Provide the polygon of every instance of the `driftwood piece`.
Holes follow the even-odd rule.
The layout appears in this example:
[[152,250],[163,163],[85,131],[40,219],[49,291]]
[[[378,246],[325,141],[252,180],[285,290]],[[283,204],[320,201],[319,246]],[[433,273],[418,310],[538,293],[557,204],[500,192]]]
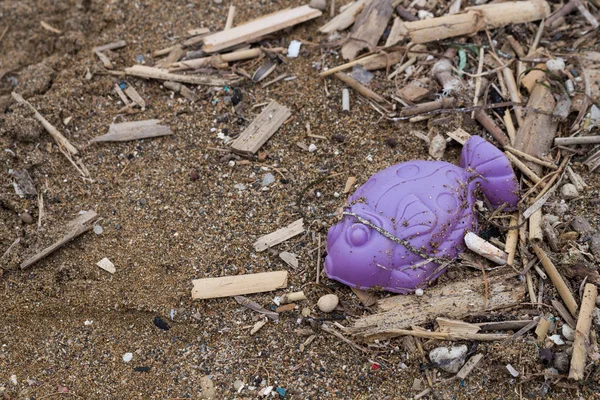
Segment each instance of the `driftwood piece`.
[[588,350],[590,343],[589,337],[593,313],[596,306],[597,289],[594,284],[586,283],[578,320],[575,333],[575,338],[569,374],[569,379],[582,380],[585,376],[585,369]]
[[286,107],[273,100],[261,113],[240,135],[230,146],[234,149],[253,153],[257,152],[260,148],[279,128],[291,115],[290,110]]
[[396,17],[393,22],[391,29],[385,44],[385,47],[389,47],[394,45],[398,43],[403,40],[406,36],[406,29],[404,26],[404,22],[400,17]]
[[359,0],[354,2],[348,7],[338,15],[332,19],[326,24],[319,28],[320,33],[330,33],[343,30],[351,26],[356,20],[358,16],[364,7],[372,1],[370,0]]
[[59,240],[52,245],[24,261],[20,266],[21,270],[27,268],[56,251],[67,243],[89,230],[93,228],[93,223],[98,219],[98,215],[93,211],[90,210],[80,215],[75,219],[70,222],[67,226],[67,231],[60,240]]
[[422,101],[431,95],[432,90],[426,87],[420,86],[414,82],[413,82],[397,90],[396,95],[405,101],[408,101],[412,103],[416,103]]
[[413,326],[417,326],[441,316],[449,318],[460,319],[472,314],[491,309],[519,304],[525,294],[525,286],[510,276],[505,275],[501,276],[488,277],[488,294],[485,293],[485,286],[481,277],[470,278],[464,281],[452,282],[427,289],[422,297],[401,295],[379,300],[378,305],[379,313],[371,315],[358,319],[350,330],[350,332],[362,338],[378,338],[393,330],[404,329]]
[[103,52],[109,50],[113,50],[121,48],[126,46],[127,42],[124,40],[120,40],[118,41],[99,46],[94,47],[91,52]]
[[263,251],[295,236],[303,232],[304,232],[303,220],[302,218],[293,222],[289,225],[274,232],[263,236],[258,239],[253,245],[256,251],[259,252]]
[[287,9],[262,17],[238,26],[234,28],[226,30],[204,37],[204,43],[203,50],[208,53],[215,52],[232,47],[238,44],[245,43],[250,43],[266,35],[321,16],[322,12],[307,5],[304,5],[296,8]]
[[412,106],[403,108],[400,113],[402,117],[420,114],[440,109],[447,109],[452,108],[456,105],[456,100],[452,97],[444,97],[438,100],[419,104]]
[[174,134],[168,126],[159,125],[160,120],[153,119],[153,120],[136,121],[114,124],[110,124],[108,133],[106,134],[92,139],[91,142],[127,141],[149,138]]
[[572,137],[562,138],[558,138],[554,139],[554,145],[579,145],[596,144],[600,144],[600,135],[595,135],[593,136]]
[[249,309],[262,314],[276,322],[279,321],[279,313],[266,309],[259,304],[243,296],[239,295],[240,296],[233,296],[237,303]]
[[280,254],[279,252],[279,257],[289,266],[294,269],[298,269],[299,265],[299,262],[296,255],[292,253],[288,252],[281,252]]
[[275,271],[270,272],[242,275],[200,279],[192,280],[193,288],[191,294],[193,299],[204,299],[226,297],[255,293],[266,292],[287,287],[288,271]]
[[342,47],[341,53],[344,59],[353,60],[359,52],[365,48],[371,50],[376,47],[378,42],[387,26],[393,12],[392,0],[372,0],[362,11],[354,25],[348,41]]
[[134,65],[133,67],[125,68],[125,73],[128,75],[150,79],[155,79],[165,81],[172,81],[192,84],[214,86],[223,86],[233,83],[230,80],[208,76],[174,74],[170,73],[166,70],[142,65]]
[[413,43],[423,43],[459,36],[472,34],[486,28],[499,28],[504,26],[536,21],[547,17],[550,13],[550,5],[544,0],[533,0],[529,1],[521,1],[489,4],[466,8],[466,13],[450,15],[406,23],[404,25]]
[[[533,90],[527,104],[527,111],[522,124],[516,134],[514,148],[528,154],[536,157],[540,159],[544,159],[551,149],[558,125],[558,122],[552,117],[552,113],[556,105],[552,92],[544,85],[536,85]],[[542,172],[542,166],[527,160],[526,165],[539,176]]]
[[340,80],[363,96],[367,98],[375,101],[381,104],[386,104],[387,102],[384,98],[359,82],[353,78],[346,74],[341,72],[337,72],[333,76]]

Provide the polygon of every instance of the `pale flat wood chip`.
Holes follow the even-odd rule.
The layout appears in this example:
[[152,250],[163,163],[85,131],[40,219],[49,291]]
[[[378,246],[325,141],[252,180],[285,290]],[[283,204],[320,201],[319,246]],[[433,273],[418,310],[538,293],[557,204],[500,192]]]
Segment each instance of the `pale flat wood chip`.
[[254,247],[257,252],[263,251],[295,236],[303,232],[304,232],[303,220],[302,218],[295,221],[286,227],[280,229],[274,232],[261,237],[254,243]]
[[279,128],[291,115],[290,110],[286,107],[281,105],[273,100],[262,112],[240,135],[231,145],[234,149],[253,153],[257,152],[260,148]]
[[191,294],[193,299],[205,299],[225,297],[255,293],[266,292],[287,287],[288,271],[276,271],[272,272],[210,278],[192,280],[193,288]]
[[145,120],[143,121],[137,121],[115,124],[111,124],[107,134],[92,139],[91,142],[124,141],[128,141],[174,134],[168,126],[159,125],[160,120]]

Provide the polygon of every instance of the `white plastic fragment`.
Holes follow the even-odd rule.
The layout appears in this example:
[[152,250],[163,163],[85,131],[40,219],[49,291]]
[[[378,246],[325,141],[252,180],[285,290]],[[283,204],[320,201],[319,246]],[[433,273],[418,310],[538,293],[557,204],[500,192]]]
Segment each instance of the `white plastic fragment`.
[[562,339],[560,335],[556,334],[555,335],[549,336],[548,337],[549,339],[557,345],[564,345],[565,343]]
[[418,288],[417,290],[416,288],[415,295],[419,297],[423,296],[424,292],[425,291],[421,288]]
[[465,362],[465,360],[468,349],[466,345],[459,345],[461,346],[443,347],[439,347],[432,350],[429,354],[429,359],[439,368],[450,373],[457,373]]
[[464,237],[464,241],[467,247],[472,251],[484,257],[489,260],[494,262],[500,265],[505,265],[507,258],[507,253],[496,247],[483,239],[472,232],[468,232]]
[[513,368],[511,364],[507,364],[506,367],[508,371],[513,377],[518,377],[519,375],[519,373],[514,367]]
[[296,40],[292,40],[288,48],[288,52],[287,56],[290,58],[294,58],[298,57],[300,49],[302,42]]
[[349,112],[350,110],[350,96],[349,89],[345,88],[342,91],[342,111]]

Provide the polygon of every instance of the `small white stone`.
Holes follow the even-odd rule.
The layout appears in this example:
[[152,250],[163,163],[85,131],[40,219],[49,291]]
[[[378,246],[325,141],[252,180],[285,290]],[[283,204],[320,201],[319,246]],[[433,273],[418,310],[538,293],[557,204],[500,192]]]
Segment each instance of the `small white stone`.
[[323,312],[328,313],[332,312],[337,306],[339,302],[339,297],[334,294],[328,294],[323,296],[318,300],[317,307]]
[[17,385],[18,384],[17,377],[17,376],[13,374],[13,375],[10,376],[10,380],[13,385]]
[[579,194],[577,190],[576,186],[570,183],[567,183],[561,187],[561,197],[564,199],[568,200],[573,199],[579,197]]
[[326,7],[326,0],[311,0],[309,4],[310,7],[313,8],[323,11]]
[[431,12],[424,10],[419,10],[417,14],[418,18],[421,20],[434,18],[434,14],[431,13]]
[[415,295],[419,297],[423,296],[424,292],[423,289],[419,288],[417,290],[416,288]]
[[575,337],[575,331],[569,325],[565,323],[562,327],[562,334],[565,339],[569,341],[574,341]]
[[100,225],[94,225],[93,228],[94,233],[98,235],[102,234],[103,232],[103,227]]
[[114,274],[116,271],[114,264],[107,258],[104,258],[98,262],[97,265],[99,267],[108,272],[112,274]]
[[373,158],[372,155],[369,154],[366,159],[367,159],[368,162],[373,162]]
[[122,358],[124,362],[128,363],[129,362],[133,359],[133,354],[129,352],[127,353],[125,353]]
[[340,196],[341,195],[337,192],[334,192],[333,196],[336,198],[339,198]]
[[459,345],[461,346],[443,347],[439,347],[432,350],[429,354],[430,360],[439,368],[450,373],[457,373],[465,362],[465,359],[468,349],[466,345]]
[[566,66],[565,62],[562,58],[558,58],[556,59],[549,60],[546,62],[546,66],[548,70],[553,72],[560,71],[564,70]]
[[89,326],[93,324],[93,320],[86,320],[84,323],[85,326]]
[[231,160],[230,160],[228,164],[230,167],[234,167],[236,165],[235,161]]
[[315,144],[311,143],[308,148],[308,151],[311,152],[311,153],[316,151],[317,150],[317,146]]

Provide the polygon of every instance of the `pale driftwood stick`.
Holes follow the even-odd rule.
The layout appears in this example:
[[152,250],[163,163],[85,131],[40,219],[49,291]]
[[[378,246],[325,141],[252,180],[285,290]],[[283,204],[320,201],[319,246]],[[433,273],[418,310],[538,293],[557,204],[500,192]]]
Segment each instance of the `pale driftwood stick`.
[[95,212],[90,210],[79,216],[74,220],[70,222],[68,226],[69,230],[60,240],[33,256],[23,262],[20,266],[21,269],[25,269],[29,267],[49,255],[63,246],[70,241],[93,228],[93,222],[97,220],[98,216]]
[[382,104],[386,104],[388,102],[384,98],[365,86],[361,84],[357,81],[349,76],[341,72],[337,72],[333,76],[340,80],[360,94],[365,97],[373,100],[377,102]]
[[78,154],[78,150],[74,147],[63,134],[51,124],[26,100],[19,94],[13,91],[11,94],[14,100],[30,109],[34,114],[35,118],[40,122],[48,133],[52,136],[59,146],[63,148],[67,151],[69,155],[73,156]]
[[500,145],[502,147],[510,145],[510,140],[506,135],[494,122],[482,109],[480,109],[475,111],[475,117],[478,122],[489,132]]
[[536,21],[547,17],[550,13],[550,6],[545,0],[532,0],[530,1],[522,1],[502,3],[495,3],[472,7],[465,9],[466,13],[460,14],[448,15],[431,19],[404,23],[413,43],[422,43],[475,33],[485,28],[499,28],[504,26]]
[[115,90],[123,103],[126,106],[130,104],[131,102],[127,96],[125,94],[120,87],[118,83],[116,83],[115,86]]
[[426,289],[424,296],[420,297],[402,295],[381,299],[377,302],[379,313],[363,317],[357,320],[350,330],[353,334],[364,337],[386,333],[389,329],[405,329],[412,326],[420,325],[443,315],[448,318],[461,319],[471,314],[486,310],[486,299],[488,309],[493,309],[518,304],[522,299],[525,293],[525,287],[514,279],[510,279],[506,275],[500,276],[488,277],[488,294],[486,298],[482,277],[469,278],[465,280],[439,285]]
[[467,333],[478,333],[481,329],[481,327],[475,324],[468,323],[460,320],[448,319],[449,318],[437,317],[436,321],[439,327],[439,332],[454,334]]
[[239,295],[234,297],[235,301],[239,304],[249,309],[262,314],[276,322],[279,321],[279,313],[266,309],[259,304],[243,296]]
[[512,164],[516,167],[526,176],[541,187],[545,187],[545,183],[541,182],[541,178],[526,165],[510,152],[505,152],[505,154]]
[[364,6],[368,4],[372,0],[359,0],[349,4],[351,5],[347,8],[341,11],[341,13],[335,17],[326,24],[319,28],[320,33],[331,33],[335,31],[340,31],[345,29],[351,26],[355,22]]
[[576,327],[576,322],[574,318],[572,317],[570,313],[566,308],[560,301],[556,299],[552,299],[551,302],[552,305],[563,319],[571,328],[575,329]]
[[377,340],[383,340],[403,336],[410,336],[431,339],[454,341],[466,340],[487,341],[498,341],[507,339],[512,336],[508,334],[462,333],[450,334],[452,333],[422,331],[401,329],[390,329],[384,333],[362,337],[363,339],[368,341]]
[[288,271],[275,271],[271,272],[221,277],[192,280],[193,288],[191,293],[193,299],[204,299],[224,297],[272,291],[278,289],[287,287]]
[[89,143],[102,142],[118,142],[136,140],[147,138],[160,137],[158,136],[172,135],[173,133],[168,126],[159,125],[160,120],[144,120],[114,124],[110,124],[108,134],[93,138]]
[[392,27],[389,34],[384,47],[389,47],[394,45],[398,43],[404,39],[406,31],[405,31],[403,19],[396,17],[393,21]]
[[172,81],[191,84],[215,86],[224,86],[232,83],[231,81],[224,79],[208,76],[186,75],[174,74],[170,73],[166,70],[140,65],[136,65],[125,69],[125,73],[128,75],[151,79],[155,79],[165,81]]
[[209,33],[210,33],[210,29],[205,27],[201,28],[197,28],[193,29],[187,31],[188,36],[194,36],[205,35]]
[[517,57],[522,58],[526,56],[526,55],[520,43],[511,35],[507,35],[506,38],[508,41],[511,47],[517,56]]
[[325,323],[321,324],[321,329],[330,334],[337,337],[338,338],[344,342],[348,344],[354,349],[358,350],[367,354],[371,352],[367,349],[362,347],[351,341],[345,337],[340,333],[331,328],[329,324]]
[[542,218],[541,228],[553,252],[557,252],[561,249],[559,247],[557,233],[550,223],[547,218]]
[[403,108],[400,113],[401,116],[410,116],[428,112],[433,110],[454,108],[456,101],[453,97],[444,97],[439,100],[434,101],[430,102],[422,103],[412,106]]
[[289,225],[274,232],[270,234],[265,235],[259,238],[254,244],[255,251],[259,252],[263,251],[295,236],[303,232],[304,232],[303,220],[302,218],[295,221]]
[[[255,58],[264,54],[263,50],[259,48],[252,49],[246,49],[224,54],[218,55],[183,61],[175,63],[170,66],[169,71],[179,71],[202,68],[206,66],[215,65]],[[271,53],[283,53],[288,50],[281,48],[273,48],[268,50]]]
[[531,243],[532,248],[538,257],[556,289],[563,300],[567,308],[573,316],[577,316],[577,303],[573,295],[567,286],[562,277],[552,262],[542,248],[535,243]]
[[527,271],[525,275],[526,281],[531,302],[534,303],[538,302],[537,298],[533,284],[533,280],[532,276],[531,271]]
[[597,295],[597,289],[594,284],[586,283],[579,316],[577,322],[576,331],[576,335],[573,347],[573,352],[569,374],[569,379],[580,380],[584,379],[585,375],[585,369],[588,350],[590,344],[589,337],[593,313],[596,306],[595,302]]
[[481,327],[482,331],[486,331],[509,330],[518,330],[526,326],[532,322],[532,320],[517,320],[513,321],[508,321],[490,322],[474,323]]
[[127,42],[123,40],[120,40],[115,42],[99,46],[94,47],[91,52],[103,52],[109,50],[113,50],[121,48],[126,46]]
[[207,52],[216,52],[243,43],[249,43],[269,34],[286,28],[318,17],[322,15],[321,11],[305,5],[296,8],[286,9],[254,20],[225,31],[218,32],[214,34],[204,37],[204,43],[203,50]]
[[585,182],[583,178],[578,174],[569,166],[566,169],[567,176],[571,182],[571,183],[575,185],[578,191],[582,191],[588,186]]
[[[508,255],[506,263],[512,267],[514,262],[519,236],[518,238],[519,233],[518,229],[512,229],[508,231],[506,238],[505,249]],[[519,219],[516,215],[512,215],[510,220],[509,227],[517,227]]]
[[483,354],[479,353],[470,358],[463,366],[459,371],[456,376],[457,379],[461,381],[467,378],[467,377],[480,362],[483,358]]
[[[511,69],[505,66],[502,71],[505,83],[510,96],[511,101],[517,103],[521,104],[521,98],[516,82],[515,77]],[[514,109],[518,125],[521,126],[523,123],[523,111],[520,106],[516,106]]]
[[600,144],[600,135],[596,136],[588,136],[578,137],[558,138],[554,139],[554,145],[577,145],[596,144]]
[[291,115],[290,110],[286,107],[273,100],[261,113],[240,135],[230,146],[237,150],[255,153],[279,128]]
[[233,21],[235,16],[236,8],[235,6],[231,5],[230,4],[229,8],[225,26],[224,29],[224,30],[228,30],[232,28],[233,26]]
[[162,56],[167,55],[173,50],[177,47],[181,46],[179,45],[174,45],[172,46],[154,51],[152,54],[154,57],[158,57]]
[[112,69],[114,68],[112,63],[111,61],[104,53],[96,51],[95,53],[96,55],[100,60],[103,64],[103,66],[107,69]]
[[546,161],[542,160],[538,158],[518,150],[511,146],[505,146],[504,149],[519,157],[520,157],[528,161],[530,161],[536,164],[544,166],[554,170],[558,170],[558,166],[553,163]]
[[450,94],[454,91],[461,89],[463,85],[461,80],[453,74],[453,69],[451,61],[457,54],[457,48],[451,47],[444,52],[444,57],[437,61],[433,66],[431,70],[432,73],[441,85],[445,94]]
[[359,16],[354,25],[348,40],[342,47],[341,53],[343,58],[349,60],[353,60],[360,51],[366,48],[370,51],[376,47],[378,42],[386,28],[393,12],[392,2],[388,0],[372,0],[362,11]]
[[507,263],[507,254],[490,243],[481,238],[472,232],[468,232],[464,238],[464,242],[469,249],[489,260],[496,263],[496,264],[503,265]]
[[530,215],[529,221],[529,241],[536,241],[534,240],[543,241],[543,235],[541,227],[542,216],[542,212],[541,208]]

